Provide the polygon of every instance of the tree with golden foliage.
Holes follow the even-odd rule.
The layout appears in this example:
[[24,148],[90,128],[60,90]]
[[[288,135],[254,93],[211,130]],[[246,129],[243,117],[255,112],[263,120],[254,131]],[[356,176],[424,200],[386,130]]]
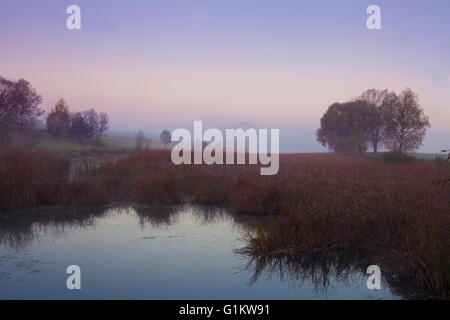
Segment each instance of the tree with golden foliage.
[[47,131],[51,134],[56,136],[61,137],[68,135],[70,128],[70,114],[68,106],[63,99],[57,101],[55,107],[51,111],[47,117],[46,123]]

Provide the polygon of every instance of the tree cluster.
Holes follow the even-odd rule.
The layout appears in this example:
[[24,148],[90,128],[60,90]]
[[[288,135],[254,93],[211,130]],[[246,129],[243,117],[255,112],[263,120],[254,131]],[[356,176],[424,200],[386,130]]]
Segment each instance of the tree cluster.
[[97,142],[101,142],[101,138],[108,129],[109,120],[106,113],[98,113],[93,109],[81,112],[70,112],[68,106],[63,99],[60,99],[48,115],[46,120],[47,130],[50,134],[60,137],[66,137],[72,140],[75,139],[80,142],[89,139],[93,139]]
[[317,140],[324,146],[337,152],[348,153],[365,152],[370,146],[376,154],[380,147],[402,152],[413,151],[421,146],[426,134],[426,130],[430,125],[429,121],[418,101],[418,97],[411,89],[407,88],[398,95],[392,91],[371,89],[366,91],[360,96],[348,102],[342,103],[335,103],[330,106],[320,121],[321,125],[316,134]]

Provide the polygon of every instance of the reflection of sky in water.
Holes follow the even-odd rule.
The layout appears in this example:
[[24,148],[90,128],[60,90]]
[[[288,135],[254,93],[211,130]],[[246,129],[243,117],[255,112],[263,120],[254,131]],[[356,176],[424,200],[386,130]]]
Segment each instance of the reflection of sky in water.
[[[27,219],[12,217],[0,219],[0,298],[58,298],[67,299],[74,298],[97,299],[107,298],[138,299],[314,299],[318,298],[339,299],[360,299],[391,298],[392,294],[384,281],[380,292],[366,289],[366,275],[356,271],[343,279],[330,276],[327,291],[316,287],[310,281],[298,282],[287,279],[280,280],[277,273],[264,270],[256,282],[251,284],[253,270],[244,268],[249,260],[245,256],[237,255],[232,249],[244,247],[242,239],[246,229],[246,221],[237,221],[234,216],[212,212],[201,212],[190,207],[174,208],[109,210],[105,213],[86,215],[68,214],[67,219],[46,217],[41,211],[38,218]],[[66,289],[66,267],[73,264],[80,265],[82,274],[82,291],[70,291]],[[60,217],[67,212],[59,212]]]

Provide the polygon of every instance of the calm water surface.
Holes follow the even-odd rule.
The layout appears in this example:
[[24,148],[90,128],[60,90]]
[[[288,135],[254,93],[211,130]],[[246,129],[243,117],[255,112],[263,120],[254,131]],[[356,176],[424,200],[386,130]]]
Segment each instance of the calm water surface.
[[[345,272],[327,264],[324,268],[299,265],[281,261],[252,261],[250,257],[238,253],[234,250],[245,246],[244,236],[252,228],[245,217],[235,217],[217,209],[181,206],[177,207],[130,208],[78,208],[52,209],[14,213],[0,216],[0,299],[260,299],[386,299],[399,298],[384,280],[381,290],[369,290],[366,286],[366,275],[360,270],[345,267]],[[66,287],[66,268],[70,265],[78,265],[81,269],[81,290],[70,291]]]

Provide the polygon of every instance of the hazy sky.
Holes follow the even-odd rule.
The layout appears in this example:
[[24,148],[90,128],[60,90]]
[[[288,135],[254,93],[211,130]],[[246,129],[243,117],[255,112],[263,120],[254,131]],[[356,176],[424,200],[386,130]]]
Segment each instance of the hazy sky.
[[[420,101],[432,124],[421,152],[435,152],[450,145],[450,1],[376,0],[310,0],[306,1],[270,0],[178,0],[135,0],[131,1],[93,0],[80,1],[48,0],[39,1],[0,0],[0,75],[11,79],[26,78],[43,95],[45,108],[49,110],[59,97],[63,97],[74,111],[92,108],[110,113],[111,130],[157,132],[165,128],[172,130],[179,127],[191,129],[194,120],[204,120],[204,127],[231,127],[245,120],[257,128],[280,128],[282,151],[310,152],[324,150],[315,140],[315,132],[321,116],[332,103],[350,99],[370,88],[388,89],[399,91],[408,86],[419,94]],[[382,15],[382,30],[369,31],[366,26],[366,8],[372,4],[380,5]],[[72,4],[80,5],[82,12],[82,30],[67,30],[66,25],[66,8]]]

